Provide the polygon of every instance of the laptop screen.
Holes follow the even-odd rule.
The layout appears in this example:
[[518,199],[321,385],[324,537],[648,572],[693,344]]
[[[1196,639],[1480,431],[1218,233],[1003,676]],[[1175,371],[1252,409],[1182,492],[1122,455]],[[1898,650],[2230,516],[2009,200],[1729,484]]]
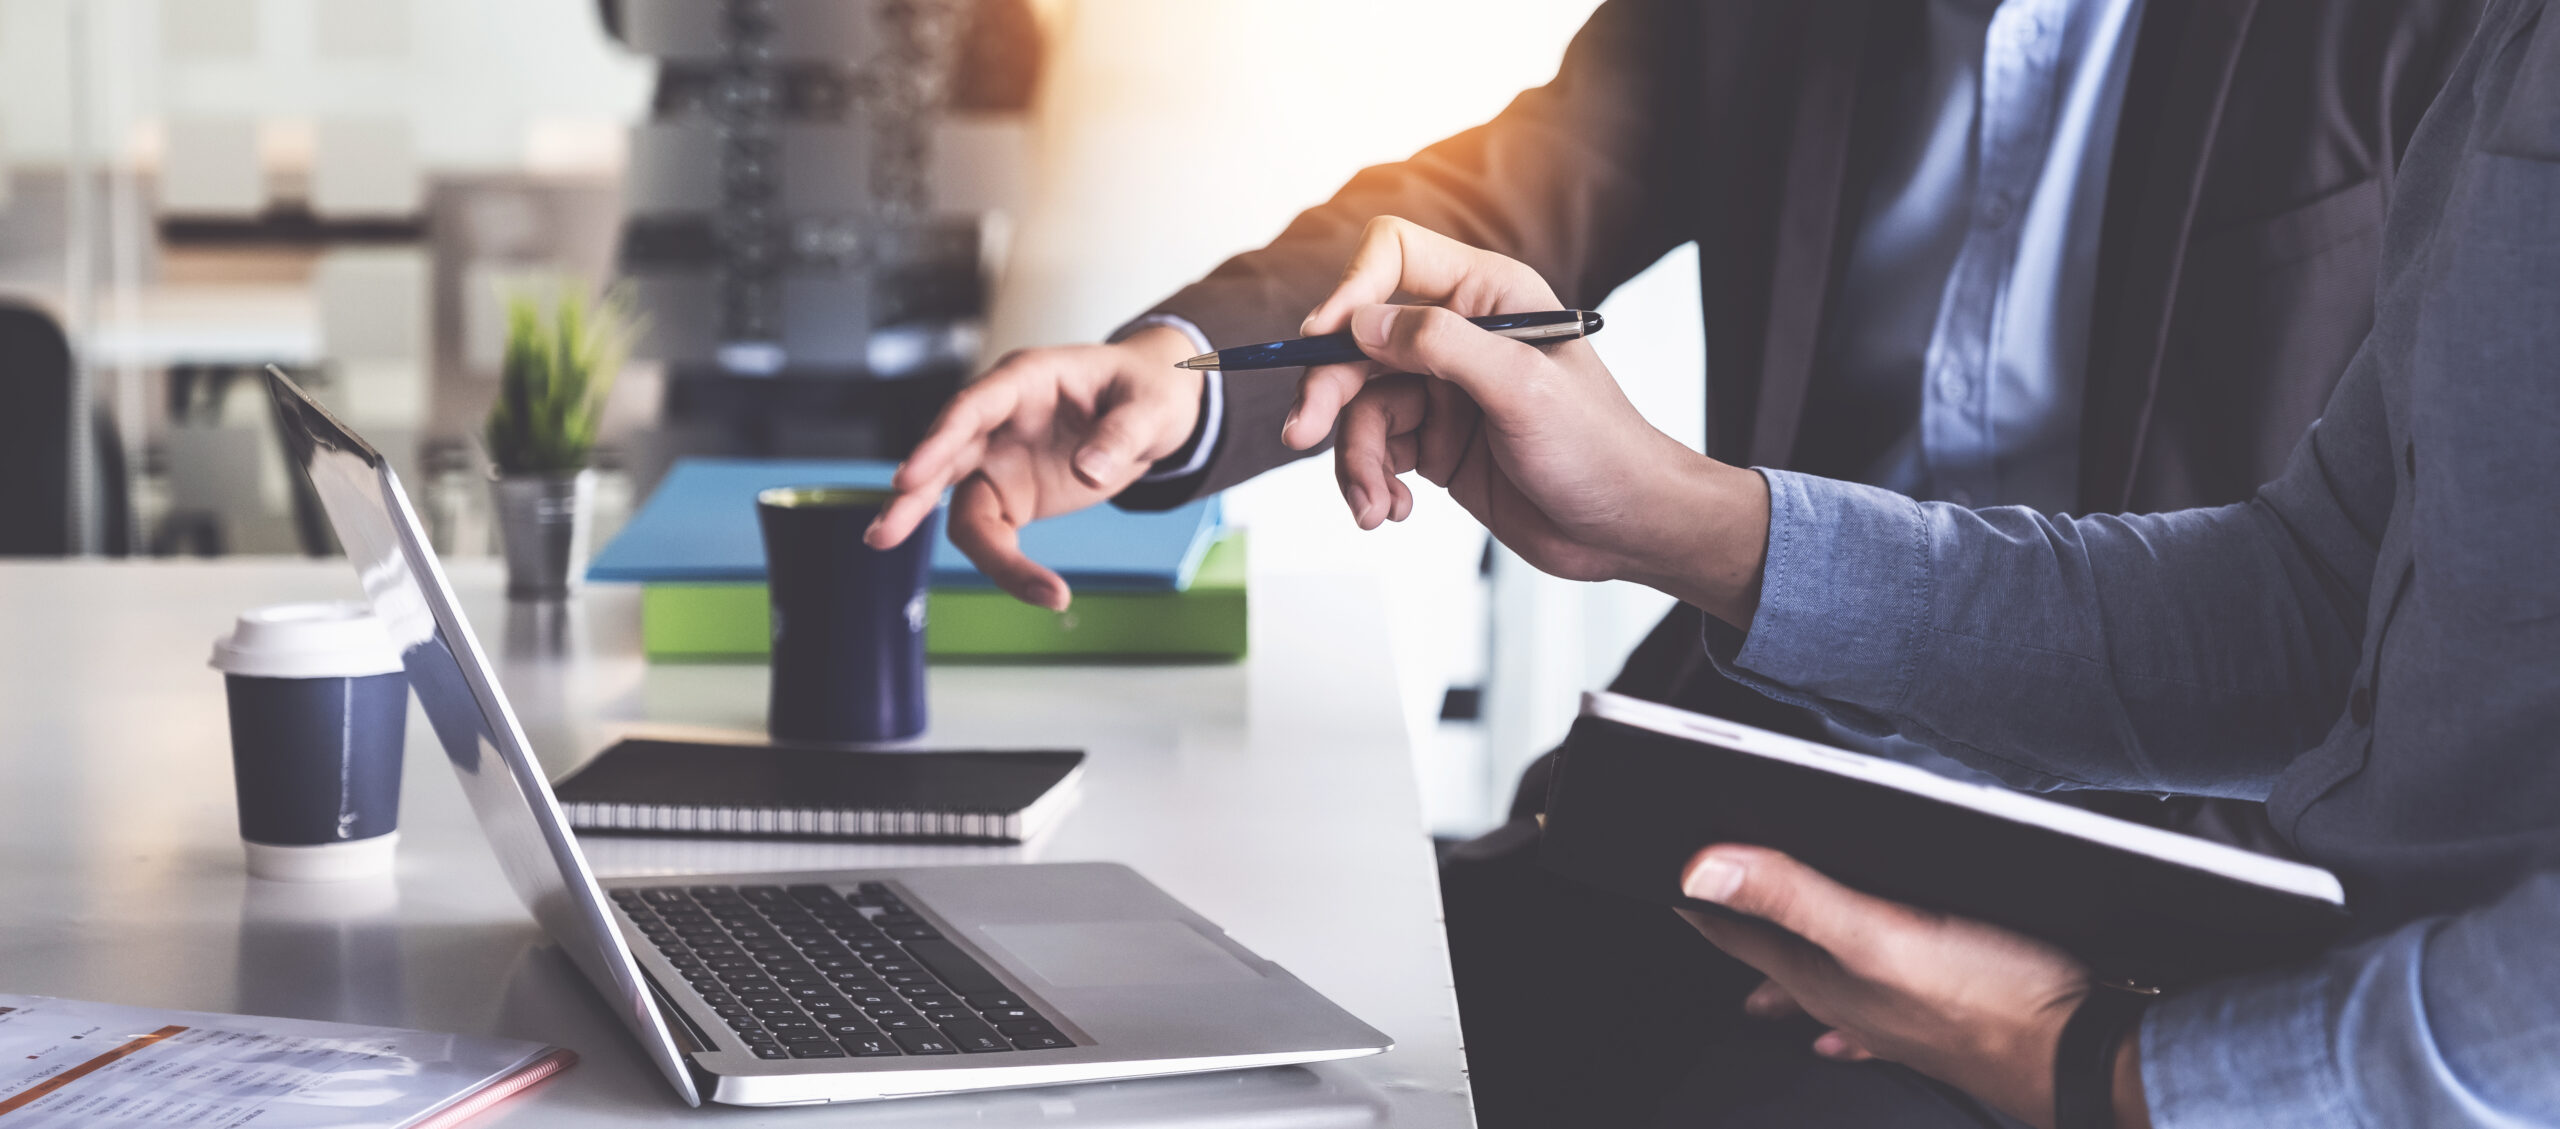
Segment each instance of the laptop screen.
[[511,885],[544,928],[619,1011],[688,1102],[700,1104],[693,1082],[548,786],[393,472],[378,453],[272,366],[267,381],[288,452],[312,484],[375,612],[401,647],[408,679]]

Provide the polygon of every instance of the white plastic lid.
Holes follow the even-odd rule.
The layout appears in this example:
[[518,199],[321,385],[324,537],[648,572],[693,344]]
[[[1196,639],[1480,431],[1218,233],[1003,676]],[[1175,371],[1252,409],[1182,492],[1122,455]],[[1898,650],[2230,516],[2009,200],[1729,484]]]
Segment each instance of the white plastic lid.
[[210,665],[228,674],[284,678],[353,677],[402,671],[401,657],[383,624],[360,602],[284,604],[242,612],[233,630],[216,641]]

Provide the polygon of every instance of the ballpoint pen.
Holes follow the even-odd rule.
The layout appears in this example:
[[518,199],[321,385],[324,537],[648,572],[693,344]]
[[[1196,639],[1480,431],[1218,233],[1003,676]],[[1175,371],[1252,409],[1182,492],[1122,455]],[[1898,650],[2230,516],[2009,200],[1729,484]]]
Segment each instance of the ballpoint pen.
[[[1234,371],[1311,366],[1362,360],[1365,356],[1349,332],[1331,334],[1230,348],[1196,356],[1178,364],[1184,369]],[[1602,315],[1591,311],[1569,309],[1468,318],[1468,322],[1495,334],[1536,345],[1545,345],[1584,337],[1599,331],[1604,323]]]

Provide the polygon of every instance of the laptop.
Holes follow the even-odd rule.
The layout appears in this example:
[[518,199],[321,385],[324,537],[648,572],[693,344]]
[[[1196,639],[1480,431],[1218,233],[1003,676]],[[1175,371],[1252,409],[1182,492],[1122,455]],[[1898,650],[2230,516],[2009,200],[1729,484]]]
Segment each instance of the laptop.
[[373,605],[402,647],[407,676],[510,883],[545,930],[608,1002],[684,1101],[759,1106],[858,1101],[1314,1062],[1380,1053],[1392,1042],[1123,865],[1058,863],[598,879],[589,867],[391,467],[372,447],[271,366],[268,385],[287,447],[315,490]]

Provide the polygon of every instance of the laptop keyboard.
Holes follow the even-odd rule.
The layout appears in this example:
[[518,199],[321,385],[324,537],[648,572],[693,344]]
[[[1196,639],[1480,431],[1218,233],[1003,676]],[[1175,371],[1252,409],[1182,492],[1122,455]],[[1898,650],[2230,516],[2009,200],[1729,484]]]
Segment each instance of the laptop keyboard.
[[742,1042],[762,1059],[816,1059],[1029,1051],[1076,1045],[959,947],[941,935],[885,883],[865,882],[849,899],[830,886],[667,886],[610,890],[611,897]]

